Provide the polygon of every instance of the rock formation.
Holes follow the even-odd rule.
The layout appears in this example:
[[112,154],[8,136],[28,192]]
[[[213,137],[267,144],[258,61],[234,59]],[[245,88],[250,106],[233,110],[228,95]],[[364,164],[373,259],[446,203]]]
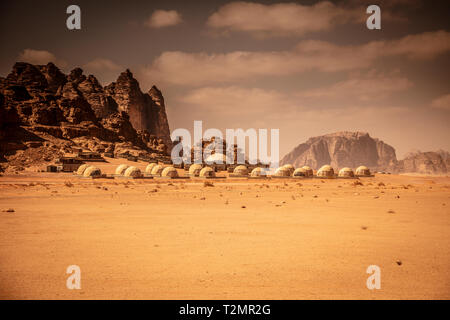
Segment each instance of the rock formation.
[[396,164],[397,160],[394,148],[380,140],[370,137],[368,133],[360,132],[340,132],[311,138],[298,146],[281,160],[281,165],[290,163],[297,167],[306,165],[311,167],[317,169],[326,164],[330,164],[333,167],[337,168],[350,167],[355,168],[361,165],[365,165],[374,170],[386,170]]
[[[0,78],[0,162],[14,163],[15,160],[26,158],[23,154],[32,153],[42,161],[49,161],[65,152],[78,147],[97,151],[96,149],[117,153],[131,150],[138,154],[168,154],[172,145],[163,97],[160,91],[155,86],[146,94],[141,92],[139,85],[129,70],[122,73],[117,81],[103,88],[93,75],[85,76],[80,68],[73,69],[69,75],[65,75],[52,63],[45,65],[35,65],[19,62],[14,65],[12,72],[5,78]],[[34,152],[28,148],[35,148]]]
[[396,173],[443,174],[450,172],[450,153],[442,150],[435,152],[421,152],[419,151],[410,153],[402,160],[397,160],[394,148],[378,139],[370,137],[368,133],[360,132],[340,132],[311,138],[298,146],[281,160],[281,165],[288,164],[292,164],[296,167],[307,165],[313,168],[317,169],[326,164],[330,164],[334,168],[339,169],[345,167],[356,168],[361,165],[365,165],[373,171],[385,171]]
[[163,95],[155,85],[145,94],[141,92],[138,81],[133,78],[132,74],[128,69],[121,74],[117,80],[105,88],[109,95],[113,97],[117,105],[119,111],[124,111],[129,114],[131,123],[136,130],[147,130],[157,136],[162,138],[167,145],[171,144],[169,128],[165,108]]
[[418,151],[416,152],[412,152],[406,155],[405,159],[399,161],[395,167],[395,171],[400,172],[408,173],[431,174],[445,174],[450,172],[450,154],[444,151],[430,152],[422,152]]

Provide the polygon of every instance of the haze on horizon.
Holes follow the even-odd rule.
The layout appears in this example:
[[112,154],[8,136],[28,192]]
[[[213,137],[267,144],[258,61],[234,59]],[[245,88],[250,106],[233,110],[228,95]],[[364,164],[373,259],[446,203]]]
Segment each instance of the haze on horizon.
[[171,131],[177,128],[193,129],[193,120],[203,120],[203,128],[251,128],[280,129],[281,157],[310,137],[340,131],[365,131],[393,146],[399,159],[412,150],[432,151],[440,149],[450,151],[450,23],[448,19],[449,1],[400,0],[378,1],[382,11],[382,30],[367,30],[365,21],[368,16],[365,11],[370,2],[357,0],[280,2],[260,0],[252,2],[218,1],[189,2],[185,1],[78,1],[82,14],[82,30],[72,32],[66,28],[66,9],[71,3],[67,1],[43,1],[38,5],[33,1],[18,0],[0,3],[0,39],[3,45],[0,55],[0,76],[7,76],[16,60],[44,65],[51,60],[66,73],[78,65],[88,74],[93,74],[105,85],[115,80],[122,71],[129,68],[140,82],[142,90],[147,91],[154,83],[164,93]]

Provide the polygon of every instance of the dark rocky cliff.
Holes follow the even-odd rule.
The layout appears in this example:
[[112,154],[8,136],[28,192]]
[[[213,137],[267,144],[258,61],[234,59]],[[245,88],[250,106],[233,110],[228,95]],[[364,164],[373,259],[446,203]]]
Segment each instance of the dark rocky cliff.
[[172,145],[163,96],[155,86],[146,94],[141,92],[137,81],[129,70],[122,73],[117,81],[103,88],[93,75],[86,76],[80,68],[73,69],[69,75],[65,75],[52,63],[45,65],[35,65],[18,62],[6,78],[0,78],[0,162],[13,161],[18,150],[39,149],[34,156],[43,158],[34,160],[48,161],[74,148],[79,147],[92,150],[103,149],[110,152],[118,153],[129,150],[136,154],[168,154]]

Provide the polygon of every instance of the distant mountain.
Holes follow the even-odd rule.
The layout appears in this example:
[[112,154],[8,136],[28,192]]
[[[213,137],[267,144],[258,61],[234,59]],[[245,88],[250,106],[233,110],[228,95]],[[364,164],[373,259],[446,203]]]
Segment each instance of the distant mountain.
[[[0,162],[19,165],[31,164],[26,158],[33,158],[36,163],[40,161],[50,161],[66,152],[70,152],[77,148],[88,149],[92,151],[105,150],[116,154],[126,152],[145,155],[158,154],[167,154],[172,145],[163,96],[154,85],[147,94],[142,92],[137,81],[129,70],[121,73],[117,81],[103,88],[93,75],[86,76],[80,68],[76,68],[67,75],[63,74],[52,62],[45,65],[33,65],[28,63],[18,62],[6,78],[0,78]],[[16,152],[21,149],[25,152]]]
[[365,165],[374,170],[386,170],[395,165],[397,161],[395,149],[389,145],[378,139],[370,137],[369,133],[359,132],[339,132],[311,138],[296,147],[281,160],[281,164],[285,164],[290,163],[297,167],[307,165],[315,169],[319,169],[322,165],[329,164],[335,168],[350,167],[355,168],[361,165]]
[[395,167],[395,171],[407,173],[434,174],[445,174],[450,172],[450,153],[441,150],[436,152],[421,152],[419,151],[410,153],[406,155],[405,159],[399,161]]
[[307,165],[316,170],[325,164],[329,164],[336,169],[347,167],[356,168],[361,165],[365,165],[374,171],[388,171],[394,173],[445,174],[450,173],[450,153],[443,150],[432,152],[423,152],[417,151],[409,153],[403,160],[397,160],[396,156],[395,149],[391,146],[378,139],[370,137],[369,133],[361,132],[338,132],[308,139],[305,143],[300,144],[285,156],[281,159],[281,165],[288,164],[292,164],[296,167]]

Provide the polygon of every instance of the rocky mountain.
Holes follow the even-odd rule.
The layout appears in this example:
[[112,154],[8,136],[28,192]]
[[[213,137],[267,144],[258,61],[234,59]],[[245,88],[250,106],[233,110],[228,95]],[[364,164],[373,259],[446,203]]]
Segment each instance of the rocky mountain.
[[138,81],[133,78],[132,74],[128,69],[119,76],[118,80],[105,87],[105,91],[115,100],[119,111],[123,111],[129,114],[130,121],[136,130],[146,130],[155,135],[162,138],[167,145],[171,145],[170,133],[165,108],[164,99],[160,90],[155,85],[145,94],[141,92]]
[[345,167],[355,168],[361,165],[367,166],[374,171],[388,171],[394,173],[445,174],[450,173],[450,153],[442,150],[434,152],[411,152],[402,160],[397,160],[396,156],[395,149],[391,146],[378,139],[370,137],[369,133],[359,132],[338,132],[321,136],[311,138],[296,147],[281,160],[281,165],[290,163],[297,167],[307,165],[315,169],[319,168],[323,165],[328,164],[337,169]]
[[27,164],[27,155],[36,161],[49,161],[65,152],[69,152],[77,147],[94,151],[103,150],[117,154],[123,152],[152,155],[168,153],[172,145],[163,96],[155,86],[147,93],[142,92],[137,81],[129,70],[121,73],[116,82],[103,88],[93,75],[86,76],[80,68],[76,68],[67,75],[63,74],[52,62],[45,65],[35,65],[18,62],[6,78],[0,78],[0,162],[12,164]]
[[436,152],[421,152],[419,151],[410,153],[406,155],[405,159],[398,161],[394,171],[401,172],[409,173],[432,174],[445,174],[450,172],[450,153],[441,150]]
[[315,169],[319,169],[322,165],[329,164],[335,168],[350,167],[355,168],[361,165],[365,165],[375,170],[386,170],[396,164],[397,160],[394,148],[380,140],[370,137],[369,133],[359,132],[339,132],[311,138],[296,147],[281,160],[281,165],[289,163],[297,167],[307,165]]

